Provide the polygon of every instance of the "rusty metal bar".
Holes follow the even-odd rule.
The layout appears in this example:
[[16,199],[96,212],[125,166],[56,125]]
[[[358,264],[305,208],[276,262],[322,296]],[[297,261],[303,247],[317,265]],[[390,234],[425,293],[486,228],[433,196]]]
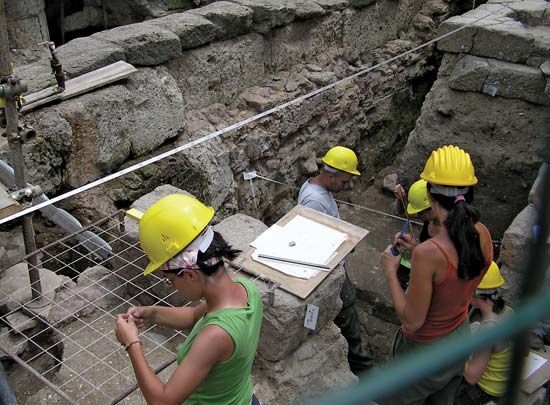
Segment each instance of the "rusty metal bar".
[[76,404],[66,393],[61,390],[55,385],[41,375],[39,373],[26,363],[19,357],[0,346],[0,351],[4,352],[8,356],[20,366],[22,367],[41,382],[47,386],[68,403],[76,405]]
[[[4,97],[4,103],[7,139],[11,153],[12,163],[15,175],[16,185],[19,189],[24,189],[26,185],[23,154],[22,147],[22,139],[19,134],[17,104],[19,98],[27,89],[27,85],[14,76],[10,62],[10,57],[6,15],[4,0],[0,0],[0,63],[1,77],[0,82],[1,86],[0,97]],[[39,299],[42,294],[39,272],[39,260],[37,255],[33,254],[28,258],[29,268],[29,274],[32,297],[34,299]],[[36,251],[36,246],[32,219],[32,215],[26,215],[22,218],[23,226],[23,234],[26,253],[29,254]],[[28,202],[23,205],[29,205],[32,203]]]

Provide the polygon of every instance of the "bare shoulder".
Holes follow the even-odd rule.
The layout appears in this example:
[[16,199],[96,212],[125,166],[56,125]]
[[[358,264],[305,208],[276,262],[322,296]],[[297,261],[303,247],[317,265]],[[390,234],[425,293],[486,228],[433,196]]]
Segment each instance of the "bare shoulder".
[[439,252],[439,250],[434,243],[429,240],[427,240],[417,245],[414,249],[414,255],[429,256],[433,255],[435,253]]
[[447,260],[436,244],[428,240],[421,243],[414,248],[413,259],[413,265],[416,271],[424,271],[430,273],[434,273],[435,269],[440,268],[445,265]]

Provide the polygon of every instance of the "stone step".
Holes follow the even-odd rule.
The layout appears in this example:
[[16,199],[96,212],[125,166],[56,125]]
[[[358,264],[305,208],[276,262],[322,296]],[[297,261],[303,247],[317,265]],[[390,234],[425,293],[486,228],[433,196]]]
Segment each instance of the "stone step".
[[439,29],[440,36],[468,24],[472,25],[438,42],[438,48],[443,51],[454,53],[466,53],[478,56],[494,58],[515,63],[524,63],[534,67],[540,66],[550,55],[550,31],[544,27],[550,24],[545,14],[550,15],[550,3],[543,0],[517,1],[503,1],[499,3],[493,2],[489,4],[485,4],[460,16],[453,17],[443,22]]
[[465,55],[457,62],[452,71],[448,82],[450,87],[455,90],[480,92],[512,99],[521,99],[535,104],[550,105],[550,95],[546,93],[547,85],[547,80],[541,69],[513,63],[500,61],[495,59],[485,58],[469,55]]

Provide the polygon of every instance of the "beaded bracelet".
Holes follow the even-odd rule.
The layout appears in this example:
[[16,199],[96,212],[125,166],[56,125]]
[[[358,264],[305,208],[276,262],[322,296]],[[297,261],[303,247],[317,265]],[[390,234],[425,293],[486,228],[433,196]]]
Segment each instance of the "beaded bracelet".
[[140,343],[141,345],[141,341],[140,340],[136,340],[134,341],[127,343],[129,344],[123,345],[125,350],[128,351],[131,346],[136,343]]

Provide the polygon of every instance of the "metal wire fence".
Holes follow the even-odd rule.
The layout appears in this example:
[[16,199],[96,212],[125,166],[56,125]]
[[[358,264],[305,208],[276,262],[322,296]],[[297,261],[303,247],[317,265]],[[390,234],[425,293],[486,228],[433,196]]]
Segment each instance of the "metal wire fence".
[[[40,249],[29,256],[38,255],[43,294],[41,298],[32,299],[27,270],[30,262],[22,262],[1,272],[0,295],[0,357],[7,359],[21,367],[20,373],[31,373],[41,384],[29,383],[18,378],[18,371],[10,370],[10,383],[19,398],[32,403],[76,403],[80,404],[131,403],[144,403],[135,380],[133,370],[125,352],[115,338],[113,331],[116,314],[125,312],[130,306],[154,304],[171,306],[191,305],[184,302],[155,273],[145,278],[141,275],[146,264],[145,255],[138,245],[135,229],[125,229],[123,213],[117,213],[101,220],[77,233],[68,236]],[[173,365],[179,344],[186,338],[185,333],[152,325],[140,332],[145,356],[155,372],[160,373]],[[109,243],[114,254],[105,261],[84,248],[77,236],[87,230],[91,231]]]

